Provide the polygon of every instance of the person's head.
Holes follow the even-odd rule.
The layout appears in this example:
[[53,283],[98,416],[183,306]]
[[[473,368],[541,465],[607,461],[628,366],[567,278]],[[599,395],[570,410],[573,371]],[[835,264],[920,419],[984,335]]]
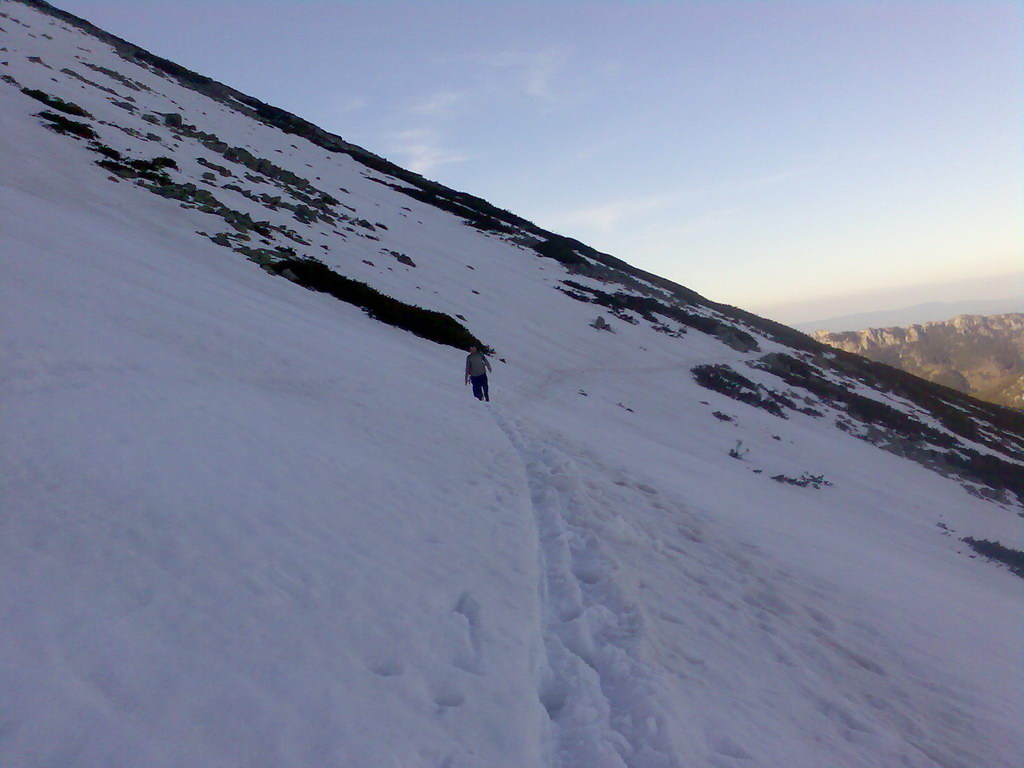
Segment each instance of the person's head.
[[477,352],[478,351],[476,346],[470,346],[469,349],[469,353],[472,354]]

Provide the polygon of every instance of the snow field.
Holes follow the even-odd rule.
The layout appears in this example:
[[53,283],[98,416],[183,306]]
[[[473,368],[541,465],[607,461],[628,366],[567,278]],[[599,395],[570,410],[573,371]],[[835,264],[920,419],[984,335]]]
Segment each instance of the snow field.
[[[976,615],[958,605],[969,593],[936,568],[930,583],[901,562],[900,552],[889,550],[890,564],[865,541],[857,547],[873,569],[884,568],[871,582],[862,566],[858,581],[843,572],[841,585],[832,572],[798,556],[811,531],[796,532],[796,542],[761,538],[758,525],[729,530],[728,521],[692,510],[706,501],[681,504],[666,493],[669,484],[654,486],[606,466],[583,453],[590,503],[585,516],[575,518],[615,551],[614,564],[603,571],[631,596],[624,617],[639,617],[638,647],[655,659],[664,716],[672,725],[679,763],[729,765],[732,758],[767,765],[863,764],[968,765],[982,757],[965,752],[962,744],[978,741],[1013,751],[1015,726],[1005,713],[1014,711],[1016,694],[1003,680],[979,695],[972,682],[938,661],[970,645],[1001,655],[1013,649],[1016,629],[994,636],[982,616],[998,602],[986,604]],[[980,726],[967,712],[987,711],[990,721]],[[568,450],[580,467],[582,450]],[[1011,658],[1003,656],[1005,665],[993,669],[1013,669]],[[941,730],[927,724],[933,718],[945,723]],[[793,731],[803,734],[795,744],[789,741]],[[821,529],[821,546],[832,548]],[[600,582],[591,568],[586,581]],[[888,590],[892,602],[879,604]]]
[[[126,118],[99,92],[57,74],[80,52],[155,89],[134,94],[141,110],[181,110],[189,121],[313,179],[385,229],[378,240],[325,238],[328,263],[401,299],[466,317],[468,327],[497,349],[490,407],[474,402],[461,382],[463,355],[374,322],[354,308],[272,277],[194,232],[215,232],[219,220],[106,177],[82,145],[41,128],[31,114],[41,106],[1,83],[0,162],[0,311],[4,335],[0,594],[0,764],[99,766],[252,766],[661,768],[665,766],[1016,768],[1023,753],[1018,582],[1005,572],[962,555],[935,522],[977,537],[1016,541],[1020,523],[1010,510],[973,498],[946,479],[798,414],[785,421],[696,386],[688,370],[709,360],[739,366],[747,357],[696,331],[676,340],[614,320],[615,335],[588,327],[598,310],[553,291],[562,268],[367,179],[359,164],[258,124],[112,55],[104,45],[10,2],[21,20],[56,37],[49,43],[9,23],[12,69],[22,84],[60,95],[109,120]],[[203,152],[192,142],[145,142],[100,125],[104,142],[146,157],[170,153],[184,161]],[[818,491],[773,483],[771,474],[823,473],[835,485]],[[410,254],[415,270],[380,255],[382,247]],[[725,455],[738,439],[750,450],[743,462]],[[23,60],[35,45],[52,70]],[[724,425],[710,415],[718,408],[737,419]]]

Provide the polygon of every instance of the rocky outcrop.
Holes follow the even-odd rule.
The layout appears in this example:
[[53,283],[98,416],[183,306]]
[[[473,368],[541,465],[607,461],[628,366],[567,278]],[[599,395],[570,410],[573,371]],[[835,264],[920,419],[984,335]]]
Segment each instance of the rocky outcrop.
[[1024,314],[1014,313],[993,316],[961,315],[947,321],[938,321],[904,327],[872,328],[859,331],[835,333],[820,330],[811,335],[816,339],[831,346],[888,364],[934,382],[946,385],[988,401],[1017,408],[1024,408]]

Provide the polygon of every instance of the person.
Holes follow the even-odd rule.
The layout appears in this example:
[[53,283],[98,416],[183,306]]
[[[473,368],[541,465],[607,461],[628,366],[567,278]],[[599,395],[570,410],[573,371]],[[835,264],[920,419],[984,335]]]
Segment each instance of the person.
[[465,378],[465,384],[472,383],[473,394],[478,400],[489,401],[489,394],[487,372],[491,370],[491,365],[484,355],[474,346],[470,346],[468,355],[466,359]]

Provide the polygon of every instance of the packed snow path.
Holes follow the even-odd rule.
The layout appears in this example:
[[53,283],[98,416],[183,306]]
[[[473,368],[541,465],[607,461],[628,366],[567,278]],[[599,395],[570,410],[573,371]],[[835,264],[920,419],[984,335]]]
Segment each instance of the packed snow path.
[[[851,766],[899,765],[908,768],[971,768],[984,759],[973,745],[1014,742],[1013,732],[975,719],[968,713],[993,708],[961,682],[931,668],[932,660],[911,655],[886,639],[886,619],[877,606],[826,578],[783,561],[754,541],[756,530],[738,530],[701,512],[697,498],[693,507],[634,473],[635,464],[620,464],[581,446],[537,419],[537,411],[517,398],[515,404],[487,406],[522,460],[538,537],[538,612],[546,657],[539,671],[539,696],[552,722],[547,755],[552,768],[660,768],[664,766],[816,766],[828,762]],[[568,389],[580,383],[595,390],[594,372],[577,371]],[[540,386],[545,396],[557,398],[548,381]],[[787,743],[792,733],[800,734],[799,743]]]
[[546,664],[541,672],[539,697],[553,725],[549,764],[563,768],[669,768],[679,764],[669,736],[664,707],[658,701],[655,671],[638,658],[637,649],[642,620],[638,607],[628,601],[613,579],[617,566],[594,527],[601,518],[572,457],[559,452],[553,445],[537,439],[498,406],[490,406],[496,420],[521,456],[527,479],[538,538],[540,584],[538,590]]

